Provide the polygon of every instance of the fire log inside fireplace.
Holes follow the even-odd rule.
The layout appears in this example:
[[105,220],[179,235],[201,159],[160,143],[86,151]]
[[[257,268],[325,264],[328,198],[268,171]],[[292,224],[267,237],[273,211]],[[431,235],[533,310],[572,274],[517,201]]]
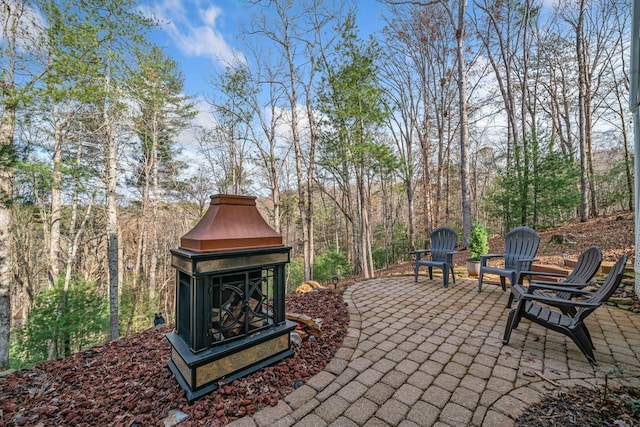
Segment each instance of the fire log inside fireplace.
[[282,237],[269,227],[257,210],[254,197],[225,195],[212,196],[210,208],[200,222],[182,238],[180,248],[171,250],[172,264],[176,269],[176,329],[166,336],[173,347],[169,367],[185,392],[188,400],[192,401],[218,388],[220,384],[244,376],[292,355],[289,333],[296,324],[285,319],[284,300],[285,296],[284,269],[289,260],[290,247],[282,246]]

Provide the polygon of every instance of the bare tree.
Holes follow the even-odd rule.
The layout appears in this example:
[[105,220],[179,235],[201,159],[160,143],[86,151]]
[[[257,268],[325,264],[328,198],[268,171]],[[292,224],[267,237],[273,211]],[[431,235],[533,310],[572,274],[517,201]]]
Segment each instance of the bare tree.
[[[395,102],[394,109],[398,114],[392,118],[398,123],[391,131],[406,141],[399,152],[409,151],[417,139],[422,157],[422,182],[424,205],[424,214],[420,231],[422,236],[428,235],[431,229],[438,225],[448,221],[448,198],[444,196],[447,177],[445,173],[449,168],[450,152],[457,125],[451,111],[455,107],[456,98],[451,84],[456,77],[452,70],[455,66],[455,41],[450,38],[449,18],[441,4],[436,3],[428,7],[392,8],[392,17],[385,31],[389,44],[388,75],[387,81],[392,98]],[[411,170],[410,180],[416,179],[415,172]],[[438,145],[432,147],[434,139]],[[412,191],[412,184],[406,191]]]
[[599,119],[612,112],[606,100],[611,94],[610,88],[605,84],[611,77],[611,61],[619,56],[619,31],[620,15],[629,13],[630,7],[629,2],[589,1],[580,0],[576,3],[565,1],[560,2],[557,11],[558,18],[571,29],[578,91],[577,118],[579,158],[581,170],[580,186],[581,192],[580,219],[584,221],[599,214],[597,198],[597,180],[594,167],[594,134],[598,126]]
[[532,70],[540,69],[531,61],[531,52],[535,52],[534,38],[535,21],[539,8],[535,1],[527,0],[521,3],[507,2],[474,1],[477,12],[475,22],[476,33],[481,41],[492,68],[502,101],[502,107],[507,120],[506,166],[508,172],[516,176],[519,183],[521,205],[519,223],[524,224],[535,222],[536,213],[534,205],[530,213],[529,199],[532,165],[535,161],[537,138],[536,100],[534,91],[537,86],[531,82],[539,80],[532,76]]
[[[285,162],[291,149],[280,144],[278,132],[279,126],[284,124],[284,113],[279,106],[282,100],[282,87],[278,82],[278,66],[274,67],[261,57],[262,55],[256,53],[257,71],[259,75],[253,77],[253,81],[263,89],[263,91],[255,90],[250,92],[247,101],[251,110],[255,116],[258,126],[250,126],[251,141],[254,145],[258,153],[255,160],[267,181],[270,194],[270,205],[269,209],[273,227],[278,233],[282,232],[281,219],[281,180]],[[263,92],[268,94],[266,101],[261,103],[258,95]]]
[[132,58],[132,41],[143,45],[146,32],[153,23],[142,16],[129,0],[116,3],[106,0],[95,0],[90,4],[85,4],[87,17],[92,26],[91,36],[95,37],[96,51],[92,57],[99,65],[99,76],[95,76],[101,83],[99,94],[100,99],[97,103],[100,113],[99,136],[104,157],[104,182],[106,193],[106,214],[107,256],[109,291],[109,338],[114,340],[119,338],[119,309],[120,270],[118,224],[118,186],[120,144],[125,141],[123,137],[124,129],[124,117],[123,88],[132,66],[130,62]]
[[[320,0],[306,0],[302,2],[295,2],[291,0],[272,0],[268,1],[255,1],[253,5],[263,5],[263,12],[256,16],[251,33],[263,37],[275,46],[274,55],[283,58],[282,68],[279,72],[279,82],[282,86],[288,112],[288,131],[295,157],[295,169],[302,239],[304,266],[304,279],[309,281],[313,276],[314,240],[313,207],[313,181],[315,166],[316,125],[313,110],[309,104],[312,98],[315,76],[316,57],[321,46],[321,33],[324,28],[334,22],[342,7],[341,3],[328,2]],[[307,104],[305,110],[301,107],[303,103]]]
[[469,188],[469,123],[467,102],[467,68],[465,54],[467,0],[455,0],[451,1],[439,0],[412,1],[394,0],[383,0],[387,4],[399,6],[406,5],[429,8],[427,7],[439,6],[443,8],[446,17],[454,35],[456,63],[456,80],[458,92],[458,106],[459,126],[458,130],[460,157],[460,179],[463,240],[464,246],[468,245],[471,231],[471,206]]

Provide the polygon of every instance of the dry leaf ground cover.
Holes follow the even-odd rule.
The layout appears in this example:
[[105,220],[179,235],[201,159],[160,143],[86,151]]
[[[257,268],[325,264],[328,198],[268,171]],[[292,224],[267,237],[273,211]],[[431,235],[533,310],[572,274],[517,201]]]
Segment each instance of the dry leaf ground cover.
[[602,387],[598,388],[588,388],[579,386],[572,389],[555,391],[545,396],[542,401],[531,406],[517,419],[515,425],[519,427],[548,427],[555,426],[578,427],[612,426],[623,427],[640,426],[640,388],[625,387],[606,390]]
[[[536,256],[541,264],[563,265],[563,254],[572,259],[576,260],[580,253],[594,244],[602,249],[604,262],[615,262],[624,252],[630,256],[627,266],[633,266],[635,253],[634,232],[634,213],[622,213],[593,219],[583,223],[578,221],[574,221],[564,226],[538,232],[541,238],[540,245]],[[383,269],[377,272],[378,275],[404,274],[412,274],[412,267],[409,261]],[[489,238],[489,252],[498,254],[504,252],[504,236],[492,234]],[[467,249],[459,248],[454,257],[454,266],[460,270],[456,273],[462,272],[470,255]],[[573,240],[572,244],[556,244],[552,242],[553,235],[566,235]],[[424,241],[424,238],[417,237],[416,241]]]
[[[569,258],[577,259],[578,255],[592,245],[597,245],[602,249],[604,261],[615,262],[624,253],[628,253],[632,258],[635,254],[634,231],[634,217],[633,212],[600,217],[586,222],[574,221],[567,225],[549,230],[538,232],[541,237],[540,245],[537,255],[541,263],[562,265],[562,254],[566,254]],[[504,249],[504,236],[494,235],[489,238],[489,253],[502,253]],[[464,266],[469,254],[467,250],[461,250],[454,256],[454,264]],[[551,238],[555,235],[568,235],[574,243],[561,245],[553,243]],[[631,258],[627,265],[634,265]]]

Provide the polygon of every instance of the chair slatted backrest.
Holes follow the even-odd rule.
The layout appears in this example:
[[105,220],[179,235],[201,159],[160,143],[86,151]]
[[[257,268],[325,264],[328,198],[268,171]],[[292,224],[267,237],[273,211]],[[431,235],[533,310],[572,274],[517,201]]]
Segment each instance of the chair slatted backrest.
[[455,249],[457,241],[457,233],[451,228],[447,226],[443,226],[433,230],[430,236],[431,244],[431,257],[433,261],[447,261],[449,256]]
[[600,288],[589,298],[586,301],[595,305],[588,307],[580,307],[577,311],[575,318],[574,316],[575,321],[581,321],[597,308],[608,300],[618,288],[622,280],[628,255],[624,254],[611,269]]
[[[531,228],[526,226],[522,226],[514,229],[507,233],[505,237],[505,250],[504,254],[505,258],[505,268],[510,269],[517,269],[519,259],[531,259],[535,257],[539,245],[540,239],[539,235]],[[522,270],[529,270],[531,262],[522,266]]]
[[586,285],[595,275],[599,269],[602,261],[602,252],[600,248],[596,246],[592,246],[580,255],[573,270],[566,278],[563,284],[582,284]]

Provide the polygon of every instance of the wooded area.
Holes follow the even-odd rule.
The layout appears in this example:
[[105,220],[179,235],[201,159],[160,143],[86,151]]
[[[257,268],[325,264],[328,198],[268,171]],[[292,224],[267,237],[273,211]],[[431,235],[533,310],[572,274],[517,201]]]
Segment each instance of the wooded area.
[[[480,221],[496,234],[523,224],[539,229],[633,208],[633,161],[631,115],[627,108],[631,3],[627,0],[560,0],[551,7],[541,0],[462,0],[384,1],[387,27],[373,38],[361,38],[355,23],[355,5],[346,1],[251,1],[251,24],[241,36],[243,55],[211,76],[211,94],[185,94],[180,65],[149,41],[148,34],[158,23],[141,12],[134,0],[90,0],[78,4],[69,0],[0,0],[2,23],[0,70],[0,192],[0,371],[8,366],[11,329],[11,358],[24,363],[67,355],[89,344],[126,335],[150,327],[155,311],[173,319],[174,278],[169,251],[206,211],[210,195],[221,193],[257,195],[262,212],[293,252],[287,280],[291,288],[311,278],[321,281],[351,273],[373,278],[376,269],[406,259],[409,250],[423,245],[431,229],[446,224],[459,231],[461,247],[468,243],[472,220]],[[193,124],[202,98],[215,119],[207,128]],[[181,144],[186,135],[193,135],[190,148]]]

